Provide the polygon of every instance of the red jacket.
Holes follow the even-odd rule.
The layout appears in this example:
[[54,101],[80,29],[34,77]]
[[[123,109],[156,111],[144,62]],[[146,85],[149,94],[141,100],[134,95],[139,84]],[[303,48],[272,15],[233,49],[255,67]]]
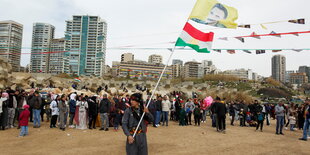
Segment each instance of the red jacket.
[[21,126],[28,126],[28,122],[30,115],[30,111],[28,109],[24,109],[26,110],[22,111],[21,115],[19,117],[20,123],[19,121],[20,125]]

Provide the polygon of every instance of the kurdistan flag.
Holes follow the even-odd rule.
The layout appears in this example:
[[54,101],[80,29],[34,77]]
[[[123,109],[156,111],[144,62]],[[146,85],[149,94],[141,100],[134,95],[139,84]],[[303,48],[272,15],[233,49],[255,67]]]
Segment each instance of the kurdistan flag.
[[206,53],[210,53],[213,39],[214,34],[213,32],[207,33],[205,33],[197,29],[192,25],[188,22],[187,22],[184,27],[182,32],[175,45],[176,46],[184,46],[182,47],[188,46],[192,48],[198,52]]

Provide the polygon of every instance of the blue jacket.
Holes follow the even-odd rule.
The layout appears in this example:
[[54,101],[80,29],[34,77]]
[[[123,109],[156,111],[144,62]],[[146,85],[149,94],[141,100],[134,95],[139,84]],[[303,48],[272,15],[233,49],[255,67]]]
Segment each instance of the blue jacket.
[[76,107],[76,101],[74,100],[70,100],[69,105],[70,113],[75,113]]

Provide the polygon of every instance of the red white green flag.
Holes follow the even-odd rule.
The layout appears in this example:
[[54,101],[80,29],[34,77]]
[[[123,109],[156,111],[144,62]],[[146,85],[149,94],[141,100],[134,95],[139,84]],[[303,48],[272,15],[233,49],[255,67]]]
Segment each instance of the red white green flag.
[[184,46],[182,47],[188,46],[192,48],[198,52],[206,53],[210,53],[210,52],[212,48],[212,43],[214,35],[214,33],[213,32],[205,33],[197,29],[192,25],[188,22],[187,22],[184,27],[182,32],[175,45],[176,46]]

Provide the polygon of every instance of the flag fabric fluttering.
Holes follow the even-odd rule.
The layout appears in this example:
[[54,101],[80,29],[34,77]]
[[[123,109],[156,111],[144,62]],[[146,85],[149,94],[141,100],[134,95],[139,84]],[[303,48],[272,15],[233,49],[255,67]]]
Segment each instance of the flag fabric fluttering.
[[254,32],[251,34],[251,37],[255,38],[260,39],[260,36],[258,35]]
[[276,53],[277,52],[281,52],[283,50],[272,50],[272,52]]
[[217,39],[228,41],[228,38],[226,37],[222,37],[220,38]]
[[263,29],[267,30],[267,27],[265,25],[261,24],[260,25]]
[[293,19],[295,20],[290,20],[287,22],[298,24],[305,24],[305,19]]
[[300,52],[303,50],[301,49],[292,49],[293,51]]
[[251,54],[252,52],[248,50],[242,50],[246,53]]
[[181,46],[183,47],[188,46],[192,48],[198,52],[206,53],[210,53],[212,45],[214,34],[213,32],[205,33],[197,29],[191,24],[188,22],[187,22],[184,27],[182,32],[175,45],[176,46]]
[[265,52],[265,50],[256,50],[256,54],[264,54]]
[[213,49],[213,51],[220,53],[221,53],[221,50],[219,49]]
[[235,50],[228,50],[226,51],[230,54],[235,54]]
[[216,0],[197,0],[197,1],[190,15],[189,19],[190,19],[198,23],[204,24],[206,25],[224,28],[235,28],[237,27],[237,23],[233,22],[238,19],[238,13],[237,9],[234,8],[220,3]]

